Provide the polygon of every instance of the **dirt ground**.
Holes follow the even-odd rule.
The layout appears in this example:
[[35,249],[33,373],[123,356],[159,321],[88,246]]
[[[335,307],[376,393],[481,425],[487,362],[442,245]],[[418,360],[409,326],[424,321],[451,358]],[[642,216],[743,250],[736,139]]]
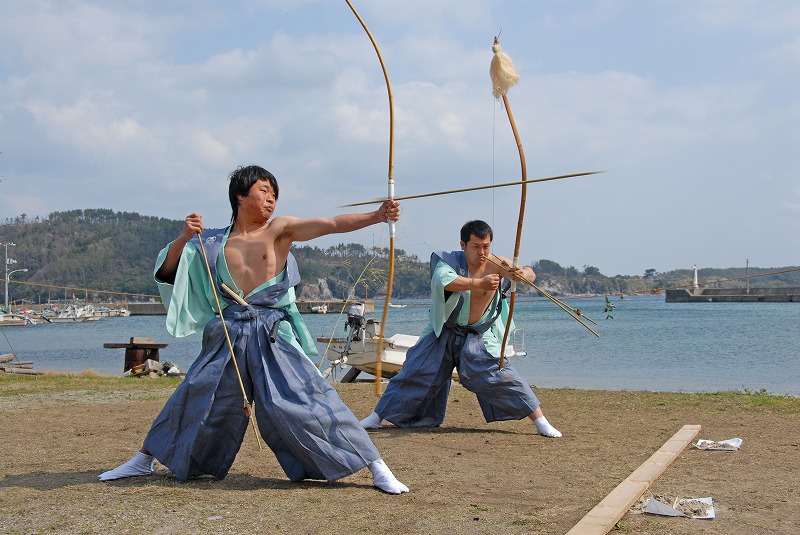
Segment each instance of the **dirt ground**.
[[[565,434],[560,440],[538,437],[530,420],[485,424],[473,395],[456,384],[452,391],[445,426],[412,431],[389,427],[369,433],[389,466],[412,493],[393,497],[373,489],[368,469],[331,484],[320,482],[289,483],[269,449],[260,450],[250,431],[228,477],[223,482],[204,477],[181,484],[160,464],[154,475],[105,483],[97,482],[96,475],[130,458],[178,380],[172,379],[135,379],[39,376],[23,377],[0,374],[0,533],[126,533],[175,534],[237,533],[355,533],[564,534],[685,424],[702,424],[698,438],[721,440],[736,437],[744,439],[740,452],[684,450],[644,494],[712,498],[716,516],[712,521],[626,513],[612,533],[661,534],[800,533],[800,493],[796,492],[800,463],[800,399],[749,393],[693,394],[536,389],[549,420]],[[377,399],[372,383],[336,385],[343,399],[360,419],[370,413]]]

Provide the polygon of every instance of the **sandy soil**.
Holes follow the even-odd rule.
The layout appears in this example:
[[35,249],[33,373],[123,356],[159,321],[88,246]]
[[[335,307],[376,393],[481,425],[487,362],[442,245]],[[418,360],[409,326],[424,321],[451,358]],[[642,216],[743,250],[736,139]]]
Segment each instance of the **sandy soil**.
[[[626,513],[613,532],[645,534],[739,534],[800,532],[800,493],[796,491],[800,462],[800,400],[756,394],[724,394],[712,395],[536,389],[549,420],[565,433],[561,440],[538,437],[530,421],[485,424],[473,395],[459,386],[453,388],[445,426],[423,430],[401,430],[390,426],[370,433],[387,463],[412,492],[401,496],[388,496],[374,489],[367,469],[331,485],[323,482],[289,483],[268,448],[260,452],[252,433],[248,434],[229,476],[224,481],[202,478],[181,484],[160,464],[154,475],[106,483],[96,482],[96,475],[128,459],[140,445],[145,432],[176,384],[175,379],[147,379],[22,377],[0,374],[0,456],[0,533],[147,533],[160,534],[249,533],[514,533],[564,534],[685,424],[703,425],[698,438],[720,440],[736,437],[744,439],[740,452],[701,451],[688,446],[646,492],[660,495],[713,498],[717,518],[710,521]],[[373,384],[338,385],[342,397],[359,418],[368,415],[376,401]]]

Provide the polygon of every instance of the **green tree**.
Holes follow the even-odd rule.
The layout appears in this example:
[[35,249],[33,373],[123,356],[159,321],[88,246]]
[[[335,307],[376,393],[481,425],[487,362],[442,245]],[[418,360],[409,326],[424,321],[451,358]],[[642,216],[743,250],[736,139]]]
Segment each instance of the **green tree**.
[[585,266],[584,269],[583,274],[588,277],[589,276],[602,276],[601,272],[600,272],[599,268],[598,268],[594,266]]

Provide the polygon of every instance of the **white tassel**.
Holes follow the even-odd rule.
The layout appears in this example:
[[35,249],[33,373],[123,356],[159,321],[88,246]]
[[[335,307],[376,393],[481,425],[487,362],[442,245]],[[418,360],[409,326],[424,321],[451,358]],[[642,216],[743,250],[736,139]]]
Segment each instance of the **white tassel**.
[[518,82],[520,78],[515,69],[509,56],[502,51],[498,38],[496,36],[492,50],[494,54],[490,68],[490,76],[492,80],[493,90],[493,94],[495,98],[501,98],[513,86]]

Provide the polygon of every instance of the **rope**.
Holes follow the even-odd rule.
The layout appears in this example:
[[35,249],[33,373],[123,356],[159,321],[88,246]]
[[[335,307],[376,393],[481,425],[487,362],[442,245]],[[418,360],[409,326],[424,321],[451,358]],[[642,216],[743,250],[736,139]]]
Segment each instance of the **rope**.
[[107,294],[157,298],[161,297],[157,295],[147,294],[127,292],[110,291],[106,290],[100,290],[89,288],[66,286],[38,283],[24,281],[0,279],[5,282],[11,284],[16,284],[47,288],[65,289],[75,291],[99,293]]

